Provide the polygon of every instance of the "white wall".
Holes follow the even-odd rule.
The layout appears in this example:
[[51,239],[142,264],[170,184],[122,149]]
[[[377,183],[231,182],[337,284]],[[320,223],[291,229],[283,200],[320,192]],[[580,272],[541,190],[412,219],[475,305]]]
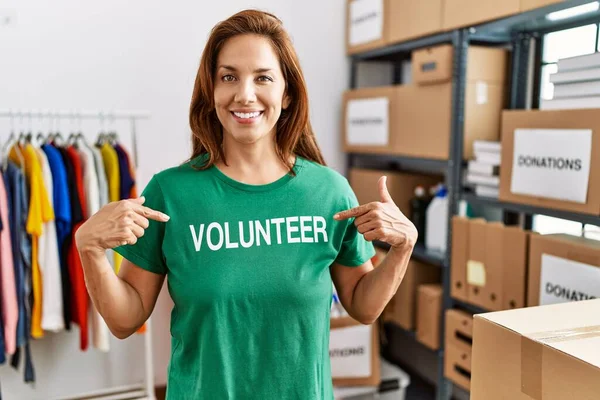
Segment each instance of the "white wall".
[[[222,0],[209,6],[205,2],[183,1],[169,2],[153,0],[83,2],[72,0],[58,0],[51,2],[28,0],[2,0],[0,4],[0,15],[7,10],[16,15],[16,21],[0,28],[0,108],[53,109],[138,109],[151,111],[152,119],[137,124],[139,157],[138,182],[141,189],[155,171],[183,162],[190,153],[187,113],[197,67],[210,28],[216,23],[242,8],[255,7],[273,12],[282,19],[292,36],[308,82],[313,126],[326,160],[331,167],[343,171],[344,160],[339,148],[341,94],[348,84],[348,66],[344,51],[344,19],[345,1]],[[22,383],[22,374],[5,365],[0,367],[0,380],[4,399],[47,399],[109,386],[131,383],[143,378],[143,342],[138,335],[124,341],[113,339],[111,352],[103,355],[91,348],[85,354],[78,351],[78,327],[74,332],[49,335],[33,345],[37,382],[34,388]],[[164,289],[153,316],[155,376],[157,384],[165,384],[169,355],[169,327],[171,303]],[[91,141],[101,126],[95,121],[83,121],[81,127]],[[130,143],[129,124],[125,122],[116,125],[124,143]],[[0,119],[0,142],[6,140],[10,125],[8,119]],[[32,121],[33,131],[48,130],[48,121]],[[60,127],[67,135],[76,122],[62,121]]]

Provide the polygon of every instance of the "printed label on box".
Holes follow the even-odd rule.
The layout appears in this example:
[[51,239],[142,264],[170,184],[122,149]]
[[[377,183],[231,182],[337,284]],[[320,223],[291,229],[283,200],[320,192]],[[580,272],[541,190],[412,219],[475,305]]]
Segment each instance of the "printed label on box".
[[348,100],[347,105],[346,121],[347,143],[350,145],[374,145],[383,146],[388,145],[389,135],[389,99],[386,97],[363,99]]
[[330,342],[329,349],[331,368],[333,378],[362,378],[371,376],[372,348],[372,326],[368,325],[360,325],[344,328],[330,329]]
[[587,199],[591,157],[592,133],[591,129],[515,129],[514,136],[513,166],[511,181],[511,193],[567,201],[585,204]]
[[467,263],[467,281],[469,285],[473,285],[483,287],[486,285],[486,272],[484,264],[481,262],[470,260]]
[[539,305],[545,305],[600,298],[600,267],[595,266],[547,254],[542,254]]
[[487,104],[488,100],[488,86],[486,82],[477,81],[476,86],[476,104],[478,105],[482,105]]
[[356,0],[351,2],[350,7],[350,22],[349,43],[353,46],[381,39],[383,35],[383,0]]

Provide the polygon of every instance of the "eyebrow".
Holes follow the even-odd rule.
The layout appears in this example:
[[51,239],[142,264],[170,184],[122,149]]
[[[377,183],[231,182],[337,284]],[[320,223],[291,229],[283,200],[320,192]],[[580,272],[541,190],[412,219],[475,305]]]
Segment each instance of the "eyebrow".
[[[220,64],[219,69],[222,68],[230,71],[237,72],[237,70],[235,67],[228,65],[221,65]],[[254,69],[254,73],[262,73],[272,71],[272,68],[259,68],[255,70]]]

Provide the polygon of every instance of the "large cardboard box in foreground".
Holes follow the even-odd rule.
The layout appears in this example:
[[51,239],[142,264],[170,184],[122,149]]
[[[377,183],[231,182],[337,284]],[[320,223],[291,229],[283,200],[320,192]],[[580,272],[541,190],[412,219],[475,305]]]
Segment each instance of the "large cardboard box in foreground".
[[521,12],[523,12],[555,4],[563,2],[567,0],[521,0],[521,4],[520,6]]
[[530,243],[528,301],[528,306],[544,305],[575,301],[587,300],[593,298],[600,298],[600,241],[564,234],[555,234],[553,235],[532,235]]
[[471,400],[597,400],[600,396],[600,299],[579,302],[527,308],[475,315],[474,319],[471,388]]
[[375,386],[380,384],[380,361],[379,332],[377,324],[367,325],[362,324],[350,317],[342,317],[330,319],[330,338],[329,349],[332,377],[334,386]]
[[594,215],[600,215],[600,113],[594,109],[530,111],[517,110],[504,111],[502,117],[502,158],[500,172],[500,200],[517,203]]

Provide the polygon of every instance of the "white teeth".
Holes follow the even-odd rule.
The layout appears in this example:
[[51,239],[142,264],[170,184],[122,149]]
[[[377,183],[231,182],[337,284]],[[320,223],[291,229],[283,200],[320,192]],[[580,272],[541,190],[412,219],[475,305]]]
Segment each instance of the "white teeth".
[[234,116],[235,114],[237,117],[245,119],[258,117],[261,113],[261,112],[244,113],[234,112]]

